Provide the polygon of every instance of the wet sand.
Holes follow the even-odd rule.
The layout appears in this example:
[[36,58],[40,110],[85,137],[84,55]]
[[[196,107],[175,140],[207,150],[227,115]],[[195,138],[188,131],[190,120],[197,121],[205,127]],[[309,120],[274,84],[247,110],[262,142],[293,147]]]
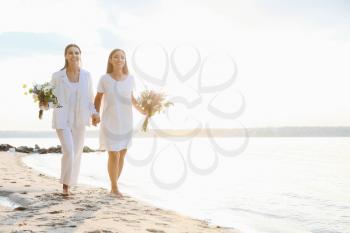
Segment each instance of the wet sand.
[[194,232],[198,233],[213,232],[218,232],[239,233],[238,230],[209,225],[205,221],[193,219],[189,217],[181,215],[173,211],[169,211],[154,207],[136,199],[126,195],[123,199],[118,199],[110,195],[108,190],[100,188],[96,188],[82,185],[72,188],[73,195],[66,197],[61,194],[61,186],[56,178],[50,177],[40,173],[26,166],[22,161],[23,154],[18,153],[0,152],[0,196],[7,197],[12,201],[19,205],[18,209],[0,204],[0,232],[92,232],[96,233],[101,232],[116,232],[123,233],[140,232],[163,233],[187,233]]

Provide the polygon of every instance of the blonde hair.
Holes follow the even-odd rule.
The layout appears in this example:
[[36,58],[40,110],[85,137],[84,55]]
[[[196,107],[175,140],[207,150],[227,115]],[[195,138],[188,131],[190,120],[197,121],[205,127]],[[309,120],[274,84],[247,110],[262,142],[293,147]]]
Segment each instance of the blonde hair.
[[[80,55],[81,54],[81,50],[79,46],[75,44],[68,44],[65,48],[64,53],[64,57],[67,53],[69,48],[74,47],[76,47],[79,51]],[[65,59],[65,60],[65,64],[64,66],[61,70],[65,69],[66,67],[67,69],[68,63],[67,59]]]
[[128,75],[129,73],[127,64],[125,51],[121,49],[113,49],[108,58],[107,69],[107,73],[112,73],[113,71],[113,66],[110,62],[110,60],[115,53],[119,51],[121,51],[124,55],[125,59],[125,63],[122,69],[123,74]]

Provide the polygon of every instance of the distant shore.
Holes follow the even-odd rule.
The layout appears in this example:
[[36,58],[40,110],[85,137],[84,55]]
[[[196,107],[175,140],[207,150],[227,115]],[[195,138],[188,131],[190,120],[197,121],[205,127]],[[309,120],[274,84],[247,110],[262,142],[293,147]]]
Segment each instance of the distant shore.
[[[239,129],[229,128],[215,128],[209,129],[205,128],[183,129],[160,129],[148,130],[148,132],[134,131],[134,137],[152,137],[155,135],[161,137],[248,137],[319,137],[350,137],[350,127],[338,126],[340,127],[268,127]],[[0,138],[4,138],[23,137],[23,138],[56,137],[56,133],[53,131],[0,131]],[[85,133],[87,137],[98,137],[98,130],[89,130]]]

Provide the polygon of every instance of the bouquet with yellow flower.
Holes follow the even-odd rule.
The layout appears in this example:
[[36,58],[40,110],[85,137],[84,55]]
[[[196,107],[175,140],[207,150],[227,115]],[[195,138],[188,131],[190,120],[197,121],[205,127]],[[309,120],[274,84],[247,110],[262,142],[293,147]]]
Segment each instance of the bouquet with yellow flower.
[[147,129],[149,119],[156,113],[161,113],[159,112],[163,111],[171,105],[173,105],[173,103],[165,99],[166,95],[165,94],[160,92],[156,92],[152,90],[143,90],[145,91],[141,92],[141,96],[137,98],[137,103],[140,108],[144,111],[146,112],[146,117],[144,121],[142,126],[142,130],[145,132]]
[[32,94],[35,103],[39,101],[39,119],[42,119],[43,111],[43,110],[47,110],[50,108],[48,107],[53,107],[57,108],[61,107],[58,102],[57,97],[53,94],[54,87],[48,82],[45,83],[40,85],[41,84],[34,84],[32,88],[27,89],[27,85],[25,83],[22,87],[26,90],[25,95]]

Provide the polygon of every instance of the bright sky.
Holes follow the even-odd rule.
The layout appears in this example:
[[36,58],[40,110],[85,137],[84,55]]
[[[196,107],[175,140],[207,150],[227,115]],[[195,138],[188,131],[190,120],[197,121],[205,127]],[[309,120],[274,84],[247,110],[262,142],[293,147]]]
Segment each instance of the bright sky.
[[[182,96],[189,104],[177,103],[169,112],[169,120],[163,115],[154,119],[161,128],[189,128],[208,123],[210,127],[223,127],[234,126],[238,121],[249,127],[282,126],[350,126],[350,81],[350,13],[350,3],[344,0],[321,1],[225,0],[159,0],[143,1],[139,0],[125,1],[103,0],[3,0],[0,4],[0,75],[2,83],[0,87],[1,101],[0,130],[49,130],[51,126],[51,112],[45,112],[43,120],[37,120],[37,108],[29,96],[24,96],[20,85],[49,81],[52,73],[60,69],[64,64],[63,51],[66,44],[75,43],[81,47],[83,67],[92,73],[95,87],[100,77],[105,72],[108,54],[114,48],[126,49],[129,68],[136,79],[140,91],[143,84],[156,89],[162,88],[146,81],[143,72],[158,79],[166,78],[164,89],[171,97]],[[234,83],[225,89],[204,93],[200,87],[211,87],[229,80],[235,70],[230,56],[235,61],[238,72]],[[228,115],[238,109],[241,103],[241,95],[245,100],[245,108],[242,114],[235,119],[229,120],[208,110],[213,108]],[[193,71],[188,80],[182,81],[176,77],[176,70],[183,74]],[[135,112],[135,120],[142,119]]]

